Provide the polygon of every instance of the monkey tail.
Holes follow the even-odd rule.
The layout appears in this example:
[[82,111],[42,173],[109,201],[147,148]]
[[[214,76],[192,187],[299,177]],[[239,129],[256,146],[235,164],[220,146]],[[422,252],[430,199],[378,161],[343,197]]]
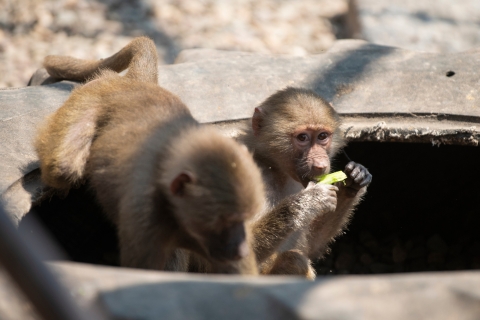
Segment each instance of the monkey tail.
[[146,37],[140,37],[135,39],[117,53],[105,59],[99,60],[86,60],[65,56],[55,56],[51,55],[46,57],[43,64],[48,73],[54,78],[78,81],[87,81],[104,69],[108,69],[117,72],[121,72],[128,68],[126,77],[139,81],[157,83],[158,79],[158,57],[155,45],[152,40]]
[[[153,41],[146,37],[140,37],[133,40],[125,49],[131,46],[129,69],[126,75],[126,77],[139,81],[148,82],[156,84],[158,83],[158,57],[155,45]],[[122,52],[121,50],[118,54]]]
[[50,55],[45,58],[43,65],[46,70],[47,70],[48,74],[54,78],[65,80],[84,81],[93,76],[98,69],[98,62],[91,60],[84,60],[66,56],[58,56]]

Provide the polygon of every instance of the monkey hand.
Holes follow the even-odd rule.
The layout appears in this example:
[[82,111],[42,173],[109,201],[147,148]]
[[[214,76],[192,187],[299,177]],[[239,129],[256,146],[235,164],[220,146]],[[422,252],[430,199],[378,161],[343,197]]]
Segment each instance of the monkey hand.
[[311,217],[308,218],[313,219],[319,215],[335,211],[337,204],[337,195],[338,187],[334,185],[322,184],[315,184],[314,182],[310,182],[306,188],[302,193],[303,193],[302,197],[304,198],[303,204],[306,213]]
[[347,177],[345,181],[345,186],[347,189],[347,195],[350,197],[355,197],[359,190],[369,185],[372,180],[372,176],[369,172],[367,168],[359,164],[352,161],[346,165],[344,172],[346,173]]

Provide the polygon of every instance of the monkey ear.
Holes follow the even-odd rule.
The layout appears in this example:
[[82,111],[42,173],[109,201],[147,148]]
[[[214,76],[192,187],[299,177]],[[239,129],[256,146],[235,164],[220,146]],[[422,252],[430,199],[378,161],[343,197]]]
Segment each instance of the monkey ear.
[[170,185],[170,189],[171,193],[175,196],[182,197],[185,195],[185,185],[194,181],[194,179],[193,175],[189,172],[184,171],[178,174],[172,181]]
[[252,119],[252,128],[254,136],[259,136],[261,127],[262,127],[262,122],[264,115],[265,115],[263,111],[260,107],[256,107]]

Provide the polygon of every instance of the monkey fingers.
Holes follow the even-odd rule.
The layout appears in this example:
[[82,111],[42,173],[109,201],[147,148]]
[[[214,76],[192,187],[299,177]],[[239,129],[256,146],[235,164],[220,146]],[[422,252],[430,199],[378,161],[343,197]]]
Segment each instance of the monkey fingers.
[[316,193],[314,193],[317,202],[315,205],[319,209],[321,209],[317,211],[320,214],[322,214],[335,211],[337,204],[337,197],[338,187],[331,185],[316,184],[312,191]]
[[352,181],[351,183],[346,182],[348,186],[357,190],[369,185],[372,179],[372,176],[366,168],[360,164],[351,161],[346,165],[345,170],[347,174]]
[[310,181],[305,189],[305,190],[309,190],[315,187],[316,183],[314,181]]
[[[333,189],[337,188],[334,186],[336,186],[335,184],[325,183],[317,183],[317,182],[312,180],[312,181],[309,182],[305,188],[304,191],[315,189],[315,188],[320,189],[331,189],[333,188],[328,188],[328,186],[333,187],[331,186],[335,187]],[[323,187],[324,186],[326,187]]]

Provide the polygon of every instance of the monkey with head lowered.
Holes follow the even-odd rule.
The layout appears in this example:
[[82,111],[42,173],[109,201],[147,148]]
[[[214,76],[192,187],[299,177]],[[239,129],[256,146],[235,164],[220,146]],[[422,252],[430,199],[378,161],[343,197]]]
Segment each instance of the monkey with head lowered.
[[[49,186],[64,192],[81,184],[88,183],[108,216],[118,229],[121,266],[162,270],[188,271],[190,261],[202,265],[195,268],[210,272],[250,274],[259,274],[251,239],[251,227],[247,226],[249,219],[264,207],[264,193],[261,174],[247,149],[209,127],[200,125],[180,99],[157,84],[157,53],[154,43],[147,38],[137,38],[112,57],[97,62],[59,56],[47,56],[43,65],[52,77],[88,82],[73,91],[70,97],[46,122],[39,130],[35,145],[41,164],[42,180]],[[116,73],[128,68],[124,77]]]
[[[325,100],[310,90],[289,87],[274,94],[268,98],[254,111],[251,126],[240,139],[245,143],[254,155],[254,159],[261,169],[266,191],[267,210],[263,214],[272,218],[286,215],[315,217],[300,227],[290,228],[291,223],[279,218],[275,229],[282,234],[282,242],[274,254],[268,257],[263,256],[259,257],[262,274],[293,274],[302,275],[310,279],[315,279],[315,273],[310,262],[322,257],[327,251],[330,243],[343,232],[351,217],[354,208],[360,200],[372,178],[367,169],[358,163],[349,162],[344,170],[348,177],[345,183],[337,183],[336,185],[314,184],[315,178],[330,171],[330,161],[345,144],[338,114]],[[279,241],[273,236],[256,238],[260,246],[270,247],[269,241]]]

